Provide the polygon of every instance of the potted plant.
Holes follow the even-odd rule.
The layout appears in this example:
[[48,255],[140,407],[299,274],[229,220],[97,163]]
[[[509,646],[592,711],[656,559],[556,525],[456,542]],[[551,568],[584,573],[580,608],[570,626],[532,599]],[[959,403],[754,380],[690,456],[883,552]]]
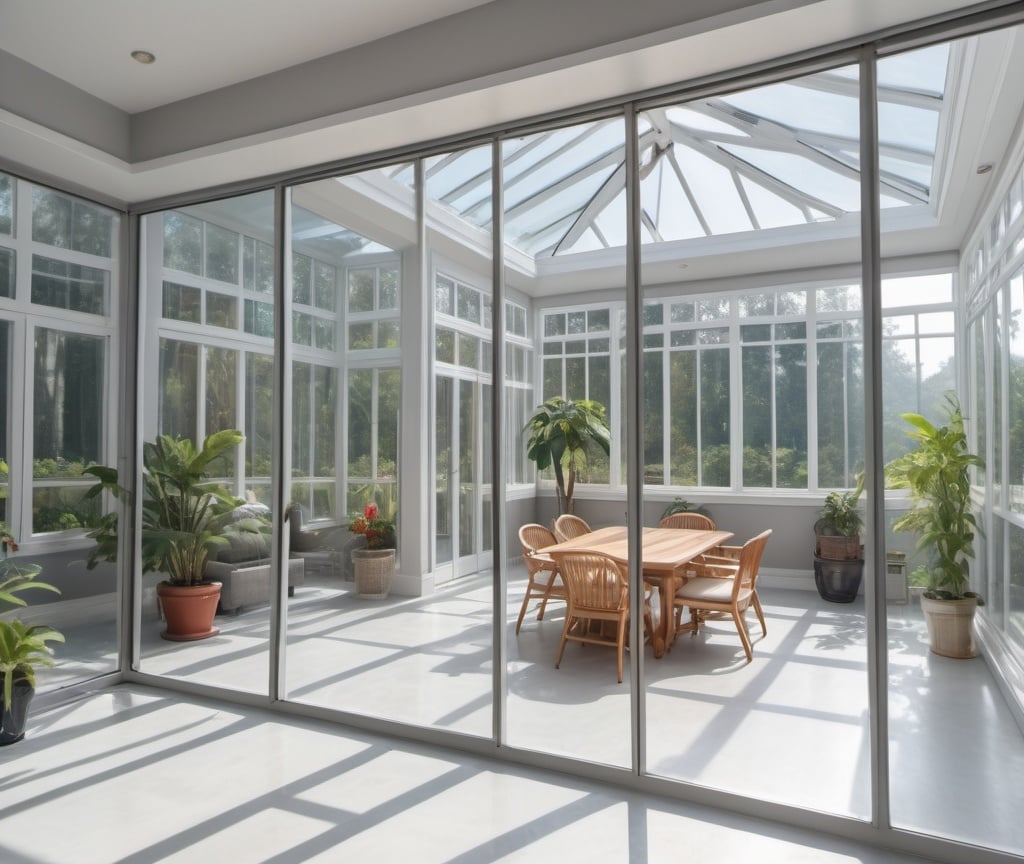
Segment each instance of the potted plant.
[[527,444],[527,455],[541,472],[550,466],[554,469],[559,514],[572,513],[574,488],[577,476],[587,463],[588,454],[597,449],[608,455],[610,451],[610,433],[606,424],[606,409],[601,403],[591,400],[570,401],[555,396],[536,408],[534,416],[529,420],[525,428],[530,434]]
[[366,548],[351,550],[356,591],[359,596],[366,599],[387,599],[395,567],[396,532],[394,519],[382,516],[376,503],[367,504],[362,515],[352,519],[349,529],[352,533],[366,537]]
[[[36,668],[53,665],[52,651],[47,642],[64,642],[63,634],[49,627],[41,625],[27,625],[18,618],[0,620],[0,674],[2,678],[2,711],[0,715],[0,746],[11,745],[24,737],[29,705],[35,693]],[[41,567],[36,564],[16,564],[7,558],[7,550],[16,551],[17,544],[0,522],[0,544],[3,550],[3,557],[0,561],[0,606],[23,607],[28,604],[18,593],[30,589],[41,589],[60,593],[56,587],[37,580]]]
[[829,602],[852,602],[858,594],[863,574],[864,565],[860,535],[863,522],[859,507],[859,499],[865,486],[862,473],[855,488],[850,491],[832,491],[826,497],[820,515],[814,526],[816,540],[814,556],[815,583],[821,597]]
[[947,424],[937,427],[919,414],[907,413],[900,415],[912,427],[907,434],[916,441],[916,448],[886,465],[887,484],[892,488],[907,488],[915,507],[894,522],[893,529],[918,534],[917,549],[928,553],[928,564],[915,569],[910,581],[925,588],[921,600],[932,652],[948,657],[967,658],[975,656],[973,624],[976,607],[984,602],[980,595],[970,589],[969,561],[973,556],[973,539],[978,527],[971,509],[970,468],[984,468],[983,458],[968,451],[964,419],[956,394],[946,393]]
[[[208,555],[214,549],[227,543],[226,534],[232,531],[259,532],[266,527],[255,519],[232,520],[234,510],[244,502],[205,477],[209,464],[241,443],[243,435],[237,430],[228,429],[209,435],[198,452],[191,439],[164,435],[143,445],[141,551],[143,573],[158,572],[167,576],[156,588],[167,626],[162,637],[174,641],[189,641],[213,636],[220,631],[212,626],[222,585],[205,579],[204,570]],[[116,511],[103,516],[89,536],[97,541],[87,564],[92,569],[100,560],[116,561],[118,520]],[[98,480],[85,497],[94,497],[107,490],[118,498],[129,494],[119,483],[116,469],[94,465],[85,470]]]

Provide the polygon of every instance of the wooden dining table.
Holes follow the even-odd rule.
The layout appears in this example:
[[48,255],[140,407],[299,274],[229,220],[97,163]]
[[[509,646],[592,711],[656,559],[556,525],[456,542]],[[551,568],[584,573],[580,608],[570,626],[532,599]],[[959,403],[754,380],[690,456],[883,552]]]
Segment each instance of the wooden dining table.
[[[642,568],[644,580],[659,587],[661,619],[651,638],[655,657],[661,657],[671,645],[675,637],[674,595],[685,576],[685,566],[699,555],[732,539],[733,532],[667,528],[644,528],[642,535]],[[603,528],[539,550],[554,557],[569,552],[601,552],[622,565],[628,564],[628,532],[626,527],[613,526]]]

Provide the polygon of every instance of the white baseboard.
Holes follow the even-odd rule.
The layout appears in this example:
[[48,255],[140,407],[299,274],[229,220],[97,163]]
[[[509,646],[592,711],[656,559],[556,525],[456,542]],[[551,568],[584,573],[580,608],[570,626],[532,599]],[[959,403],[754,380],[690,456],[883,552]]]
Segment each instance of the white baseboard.
[[18,608],[5,612],[2,617],[6,619],[15,618],[32,625],[45,624],[59,629],[73,625],[87,625],[102,622],[116,615],[118,600],[117,594],[112,592],[92,596]]
[[767,568],[761,568],[759,571],[758,582],[759,587],[777,589],[811,591],[816,591],[813,570],[797,571]]

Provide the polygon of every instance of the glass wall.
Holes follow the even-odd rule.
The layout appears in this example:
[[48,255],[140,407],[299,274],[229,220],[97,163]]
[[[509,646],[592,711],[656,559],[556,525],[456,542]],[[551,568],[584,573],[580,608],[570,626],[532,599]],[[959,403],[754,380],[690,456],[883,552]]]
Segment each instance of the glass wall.
[[[972,469],[970,505],[979,525],[963,564],[968,589],[980,593],[986,603],[975,611],[977,658],[957,659],[935,653],[933,622],[925,622],[923,583],[939,564],[928,545],[917,548],[918,533],[903,530],[887,537],[889,577],[889,738],[892,821],[897,827],[1022,854],[1024,831],[1014,815],[1019,797],[1014,779],[1024,765],[1018,710],[1011,710],[1002,692],[1021,694],[1011,671],[1024,658],[1015,613],[1024,527],[1019,510],[1022,464],[1019,453],[1019,319],[1024,306],[1024,231],[1020,124],[988,184],[978,226],[962,245],[958,274],[926,274],[883,282],[883,368],[889,374],[884,384],[883,427],[887,460],[916,446],[902,412],[922,413],[935,427],[951,427],[945,395],[956,393],[965,419],[969,451],[984,457],[985,469]],[[1019,27],[887,58],[879,62],[879,83],[905,79],[911,69],[920,68],[921,101],[954,85],[951,72],[982,57],[973,74],[981,77],[994,112],[1019,116],[1020,96],[1017,78],[996,71],[1001,63],[1019,63],[1021,35]],[[973,161],[949,160],[943,182],[950,188],[975,184],[987,173]],[[880,114],[882,140],[924,134],[925,128],[901,126]],[[887,494],[887,516],[891,524],[913,505],[902,492]],[[948,776],[933,769],[936,753],[947,754]],[[899,241],[883,237],[883,254]],[[963,358],[958,378],[955,357]],[[899,309],[907,302],[917,309]]]
[[[866,466],[867,329],[861,272],[859,70],[843,67],[697,100],[643,103],[638,114],[641,376],[627,350],[626,122],[620,115],[551,128],[290,187],[290,236],[275,239],[269,192],[146,216],[143,226],[144,441],[240,430],[242,443],[205,464],[204,479],[231,494],[239,515],[287,533],[284,698],[308,706],[485,738],[503,727],[505,745],[860,820],[872,818],[866,586],[884,590],[889,605],[892,822],[899,827],[1018,850],[1014,824],[986,839],[1007,790],[981,779],[1006,773],[979,744],[963,772],[982,803],[951,823],[919,778],[936,776],[930,748],[955,749],[956,729],[994,729],[1004,758],[1018,765],[1021,739],[987,666],[968,674],[975,704],[986,707],[954,730],[950,684],[964,674],[929,657],[918,605],[908,603],[907,571],[919,563],[905,534],[883,538],[892,558],[884,574],[865,562],[861,592],[841,606],[814,591],[815,524],[826,492],[852,489]],[[928,232],[939,216],[954,79],[987,45],[926,48],[881,62],[879,95],[883,255],[880,412],[886,461],[906,451],[904,412],[935,413],[965,357],[971,432],[991,468],[976,473],[975,503],[985,528],[973,574],[993,596],[981,619],[1013,653],[1022,650],[1016,493],[1014,351],[1024,291],[1021,269],[1021,160],[999,179],[1002,195],[956,274],[956,255]],[[103,329],[20,321],[0,295],[0,355],[33,359],[25,397],[47,407],[48,425],[19,428],[8,408],[5,447],[16,448],[19,435],[56,465],[0,475],[1,501],[40,528],[73,509],[81,462],[103,458],[106,432],[93,372],[111,363]],[[269,545],[218,561],[217,579],[258,591],[222,608],[216,637],[184,646],[160,641],[155,573],[143,577],[142,671],[259,694],[269,686]],[[642,644],[618,636],[625,619],[626,503],[631,447],[643,455],[642,522],[654,531],[667,511],[701,508],[724,535],[660,537],[705,545],[667,562],[643,547]],[[44,262],[32,246],[32,302],[89,320],[105,310],[98,262],[70,255],[75,273]],[[771,529],[742,624],[699,602],[733,583],[745,541]],[[612,557],[601,565],[609,619],[579,610],[578,563],[562,555],[601,546]],[[583,410],[586,444],[547,463],[536,445],[556,414]],[[502,158],[504,297],[495,305],[492,157]],[[0,294],[22,296],[5,227],[1,185]],[[505,717],[494,718],[495,625],[504,629]],[[576,545],[551,533],[568,495],[584,532]],[[275,450],[275,354],[284,360],[283,439]],[[269,511],[272,467],[284,459],[286,513]],[[640,382],[640,442],[629,438],[627,392],[632,380]],[[643,693],[633,701],[631,659],[642,653]],[[283,248],[287,284],[274,285],[274,243]],[[891,522],[909,503],[896,492],[886,501]],[[6,400],[21,399],[15,374],[4,381]],[[633,734],[641,736],[644,765],[632,765]],[[495,401],[502,417],[499,453],[494,450]],[[287,342],[273,342],[279,314]]]
[[[603,582],[611,589],[602,602],[605,620],[586,620],[582,611],[570,617],[565,574],[552,575],[553,560],[545,551],[527,555],[507,573],[507,742],[513,746],[622,767],[630,767],[630,675],[623,628],[627,611],[624,425],[609,418],[622,418],[625,317],[625,132],[622,118],[611,118],[502,141],[508,302],[505,309],[506,381],[504,410],[510,431],[506,504],[510,556],[545,547],[566,536],[554,520],[566,511],[612,542],[607,560],[577,558],[577,580]],[[585,265],[579,279],[546,281],[540,274],[564,261],[595,252],[603,257],[600,271]],[[591,486],[616,487],[604,500],[584,500],[573,492]],[[620,682],[617,656],[625,656]],[[534,375],[532,392],[522,386]]]
[[[647,770],[654,774],[758,798],[865,819],[870,816],[866,649],[850,620],[865,622],[863,605],[837,619],[813,592],[781,590],[768,573],[784,573],[799,542],[808,568],[812,551],[813,510],[749,504],[745,509],[706,502],[715,489],[771,490],[775,495],[855,484],[854,475],[863,468],[863,334],[859,283],[844,279],[813,281],[764,271],[766,256],[784,270],[787,258],[814,254],[815,245],[840,236],[851,252],[859,247],[857,174],[841,167],[859,159],[859,100],[857,67],[846,67],[743,91],[643,111],[640,125],[644,319],[643,396],[646,515],[652,528],[675,507],[657,490],[670,483],[710,520],[703,526],[667,528],[675,548],[717,547],[656,578],[656,606],[679,636],[665,656],[645,658]],[[743,275],[710,283],[689,271],[729,269]],[[748,541],[771,530],[759,567]],[[728,532],[723,548],[709,529]]]
[[41,579],[60,588],[60,596],[37,591],[23,595],[30,605],[16,614],[27,622],[48,624],[64,631],[67,641],[56,650],[57,667],[40,672],[37,690],[45,692],[118,669],[116,572],[112,563],[88,560],[94,543],[85,536],[101,512],[99,500],[85,496],[95,478],[83,472],[92,464],[112,464],[116,452],[119,404],[117,395],[119,216],[112,210],[0,173],[0,521],[20,546],[9,553],[18,561],[42,565]]
[[[222,583],[214,636],[200,641],[168,641],[157,585],[168,578],[169,559],[161,555],[150,561],[146,552],[174,527],[172,502],[150,495],[142,530],[144,572],[141,576],[141,671],[253,693],[266,693],[268,688],[272,529],[279,516],[270,509],[272,442],[274,324],[273,193],[265,192],[152,214],[142,220],[141,290],[142,354],[158,360],[142,366],[143,471],[176,479],[171,498],[185,485],[190,506],[211,508],[210,532],[221,539],[206,545],[205,560],[197,564],[202,579]],[[212,437],[233,431],[236,437],[221,446]]]

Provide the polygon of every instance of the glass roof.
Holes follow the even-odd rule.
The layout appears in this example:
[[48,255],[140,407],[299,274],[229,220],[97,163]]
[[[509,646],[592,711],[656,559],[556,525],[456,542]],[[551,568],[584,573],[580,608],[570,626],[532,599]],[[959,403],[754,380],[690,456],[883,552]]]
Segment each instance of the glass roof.
[[[641,201],[643,242],[680,240],[841,219],[860,210],[858,68],[847,67],[739,92],[646,110],[640,117]],[[506,242],[535,257],[549,256],[625,245],[624,123],[619,117],[503,142]],[[929,203],[940,119],[944,107],[950,46],[938,45],[878,61],[881,207],[894,208]],[[477,227],[490,228],[490,147],[482,147],[429,158],[425,167],[428,200],[435,201]],[[412,187],[414,171],[406,164],[386,173],[392,180]]]

